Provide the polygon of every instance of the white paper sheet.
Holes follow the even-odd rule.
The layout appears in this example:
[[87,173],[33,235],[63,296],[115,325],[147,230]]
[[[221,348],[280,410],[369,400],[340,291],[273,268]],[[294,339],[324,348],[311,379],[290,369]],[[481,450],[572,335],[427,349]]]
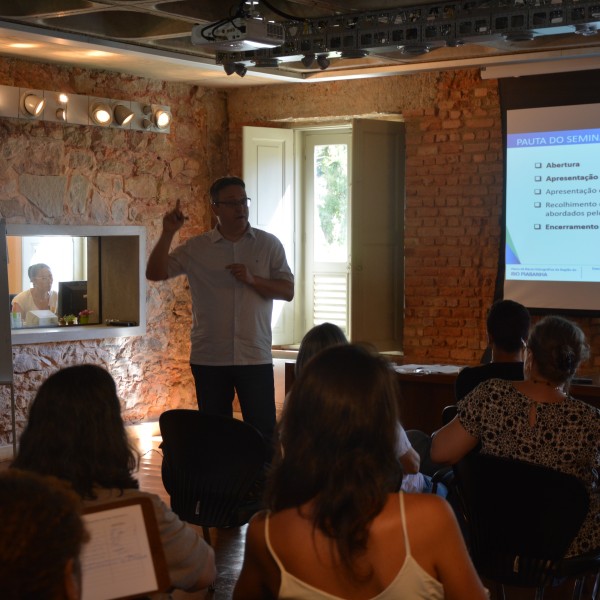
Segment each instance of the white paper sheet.
[[90,542],[85,545],[82,554],[82,600],[111,600],[132,595],[147,593],[158,590],[158,585],[141,505],[131,505],[84,515],[84,520],[91,537]]

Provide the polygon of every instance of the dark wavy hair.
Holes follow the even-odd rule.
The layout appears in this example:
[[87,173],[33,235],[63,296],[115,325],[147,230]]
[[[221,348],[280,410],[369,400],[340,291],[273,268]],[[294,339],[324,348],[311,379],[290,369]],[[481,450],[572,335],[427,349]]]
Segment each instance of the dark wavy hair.
[[52,600],[65,597],[65,571],[68,561],[73,559],[76,575],[79,568],[79,557],[82,546],[89,538],[81,517],[81,500],[63,480],[11,469],[0,474],[0,594],[3,600]]
[[398,491],[401,480],[401,468],[397,458],[396,443],[398,416],[396,379],[387,361],[362,347],[346,344],[325,349],[309,361],[290,391],[279,427],[280,438],[283,449],[282,455],[277,457],[267,488],[266,498],[268,507],[274,511],[300,506],[312,500],[311,515],[313,526],[335,542],[343,568],[358,581],[365,575],[356,571],[356,559],[366,550],[370,523],[381,511],[390,492]]
[[211,185],[209,193],[211,198],[211,202],[214,203],[218,201],[220,191],[229,186],[233,185],[240,186],[245,189],[245,182],[241,178],[234,176],[227,176],[218,179]]
[[531,319],[530,314],[526,307],[519,303],[511,300],[499,300],[492,305],[488,313],[486,326],[489,336],[495,345],[506,352],[515,352],[523,348],[524,343],[528,337]]
[[576,372],[579,364],[589,357],[589,349],[583,331],[574,323],[564,318],[556,316],[548,316],[539,321],[532,330],[528,342],[528,349],[531,353],[536,366],[540,374],[551,382],[558,384],[568,384]]
[[341,344],[347,344],[348,340],[341,328],[334,324],[327,322],[313,327],[306,333],[301,341],[295,364],[295,375],[298,376],[310,358],[311,358],[320,351],[328,347]]
[[138,487],[138,481],[131,476],[138,466],[139,455],[128,438],[121,415],[121,409],[114,379],[106,370],[99,366],[88,364],[64,368],[53,374],[41,385],[31,406],[28,421],[20,441],[19,450],[12,466],[46,475],[52,475],[70,482],[75,490],[84,498],[95,499],[93,487],[126,489]]

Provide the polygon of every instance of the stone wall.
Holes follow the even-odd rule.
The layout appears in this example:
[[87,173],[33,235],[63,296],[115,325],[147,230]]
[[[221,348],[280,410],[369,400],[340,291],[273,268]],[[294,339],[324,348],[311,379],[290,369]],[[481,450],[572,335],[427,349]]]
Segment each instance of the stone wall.
[[[404,342],[405,362],[477,364],[485,347],[485,313],[494,296],[500,239],[503,186],[503,167],[501,118],[497,81],[480,79],[478,70],[418,74],[328,83],[308,83],[229,91],[230,158],[232,171],[241,170],[242,127],[246,125],[275,125],[274,121],[293,123],[295,119],[326,121],[345,116],[390,113],[402,114],[406,125],[407,143],[405,230],[405,313]],[[581,373],[600,368],[600,319],[577,319],[591,341],[593,358]]]
[[[160,82],[106,72],[91,71],[0,58],[0,84],[169,105],[173,114],[171,133],[167,135],[144,132],[0,118],[0,215],[9,223],[89,225],[133,225],[146,227],[148,253],[160,233],[163,213],[180,198],[184,212],[190,217],[179,236],[184,238],[205,230],[211,225],[206,191],[211,180],[228,172],[227,157],[221,150],[227,143],[226,97],[223,93],[182,84]],[[21,345],[13,347],[15,395],[19,430],[26,417],[27,409],[41,381],[60,367],[83,362],[99,363],[108,368],[116,380],[128,423],[157,417],[167,407],[196,407],[189,365],[189,331],[191,323],[189,295],[184,278],[172,282],[148,283],[147,310],[148,331],[146,336],[82,342]],[[11,431],[8,390],[3,390],[0,443],[8,443]]]

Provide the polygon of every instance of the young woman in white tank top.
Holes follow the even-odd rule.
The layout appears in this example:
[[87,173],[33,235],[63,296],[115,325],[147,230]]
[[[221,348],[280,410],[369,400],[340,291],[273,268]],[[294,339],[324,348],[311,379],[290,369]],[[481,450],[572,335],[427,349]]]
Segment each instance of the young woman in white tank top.
[[452,511],[444,499],[428,494],[399,494],[400,472],[396,451],[397,395],[396,380],[386,361],[357,346],[347,345],[324,350],[307,364],[288,397],[280,425],[281,451],[270,478],[266,501],[269,511],[255,515],[248,528],[244,565],[233,595],[234,600],[261,600],[272,598],[303,600],[434,600],[444,598],[451,600],[486,600],[487,594],[472,565]]

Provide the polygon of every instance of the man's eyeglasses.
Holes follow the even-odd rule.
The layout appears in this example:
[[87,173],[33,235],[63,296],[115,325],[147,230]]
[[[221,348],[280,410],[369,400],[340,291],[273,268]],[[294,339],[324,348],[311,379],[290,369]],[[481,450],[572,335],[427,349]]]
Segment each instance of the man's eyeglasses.
[[213,203],[216,205],[220,205],[228,207],[233,208],[238,206],[245,207],[249,206],[251,202],[251,198],[247,197],[248,198],[241,199],[237,201],[218,201]]

